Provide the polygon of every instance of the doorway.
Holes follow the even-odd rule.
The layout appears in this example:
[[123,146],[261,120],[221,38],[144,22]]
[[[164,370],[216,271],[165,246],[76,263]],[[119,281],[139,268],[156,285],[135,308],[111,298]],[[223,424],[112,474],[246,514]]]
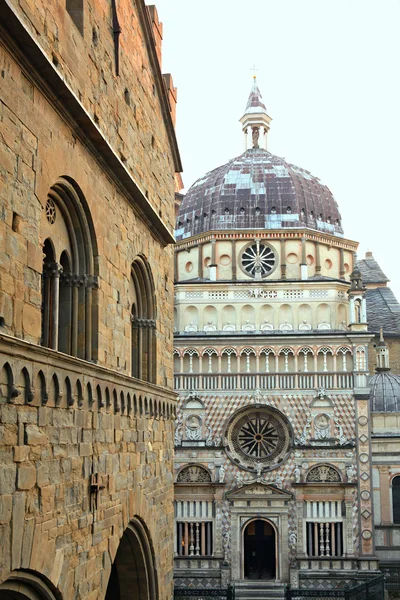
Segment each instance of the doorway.
[[259,519],[250,522],[246,527],[244,531],[243,545],[244,549],[244,575],[245,579],[264,580],[276,580],[276,536],[274,528],[268,521]]
[[157,584],[156,580],[157,574],[149,535],[147,529],[138,518],[134,518],[129,524],[122,537],[113,563],[106,593],[105,600],[155,600],[157,596]]

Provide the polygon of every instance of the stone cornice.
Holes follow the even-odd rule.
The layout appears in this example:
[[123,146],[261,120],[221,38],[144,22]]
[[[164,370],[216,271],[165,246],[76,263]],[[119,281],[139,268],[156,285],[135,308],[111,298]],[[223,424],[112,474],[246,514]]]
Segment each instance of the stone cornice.
[[294,228],[290,229],[244,230],[217,231],[217,230],[199,234],[177,242],[175,248],[176,253],[201,244],[222,240],[233,240],[246,242],[257,238],[270,241],[290,240],[297,239],[317,242],[355,252],[358,247],[358,242],[306,228]]
[[[173,234],[162,220],[147,198],[145,194],[121,160],[80,101],[37,42],[20,18],[17,11],[10,0],[0,0],[0,23],[7,25],[7,30],[0,28],[2,41],[8,39],[13,48],[13,53],[21,62],[31,77],[51,101],[60,116],[65,120],[72,122],[75,131],[80,139],[101,162],[102,167],[121,190],[132,206],[136,213],[146,224],[154,236],[164,246],[175,242]],[[165,89],[159,67],[158,74],[155,78],[160,99],[166,129],[171,143],[171,134],[172,120],[169,112]],[[176,170],[181,170],[181,166],[175,138],[173,152]],[[139,0],[139,12],[143,13],[145,6],[143,0]],[[148,33],[146,39],[146,45],[150,43]],[[142,13],[141,19],[143,23],[144,18]],[[154,67],[155,75],[158,70]]]

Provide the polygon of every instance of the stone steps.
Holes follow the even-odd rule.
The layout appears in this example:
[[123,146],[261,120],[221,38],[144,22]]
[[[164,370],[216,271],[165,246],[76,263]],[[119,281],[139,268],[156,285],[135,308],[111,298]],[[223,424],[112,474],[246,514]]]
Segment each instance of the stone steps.
[[285,598],[285,589],[283,584],[272,582],[258,582],[251,581],[247,582],[240,582],[235,584],[235,600],[277,600]]

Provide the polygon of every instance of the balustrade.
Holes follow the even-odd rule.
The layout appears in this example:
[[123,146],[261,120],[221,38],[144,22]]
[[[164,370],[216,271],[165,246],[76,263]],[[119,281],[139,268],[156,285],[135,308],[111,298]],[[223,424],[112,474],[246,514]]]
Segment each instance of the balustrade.
[[238,390],[253,390],[258,388],[270,390],[279,389],[285,390],[290,389],[310,389],[314,390],[319,388],[330,389],[352,389],[354,386],[354,376],[350,373],[328,373],[309,372],[305,373],[224,373],[188,374],[179,373],[175,374],[175,390],[203,390],[207,391],[218,390],[225,390],[229,391]]
[[212,521],[197,521],[178,521],[176,525],[176,546],[175,551],[178,556],[212,556]]

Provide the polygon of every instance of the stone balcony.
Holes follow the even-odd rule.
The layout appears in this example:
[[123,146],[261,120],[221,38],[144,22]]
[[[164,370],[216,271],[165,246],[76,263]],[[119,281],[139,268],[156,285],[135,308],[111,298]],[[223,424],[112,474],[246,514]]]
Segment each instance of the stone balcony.
[[189,374],[177,373],[174,378],[176,391],[195,390],[226,390],[233,391],[262,389],[267,390],[313,390],[321,388],[335,390],[353,389],[357,378],[353,373],[335,372],[328,373],[314,372],[301,373],[227,373]]

